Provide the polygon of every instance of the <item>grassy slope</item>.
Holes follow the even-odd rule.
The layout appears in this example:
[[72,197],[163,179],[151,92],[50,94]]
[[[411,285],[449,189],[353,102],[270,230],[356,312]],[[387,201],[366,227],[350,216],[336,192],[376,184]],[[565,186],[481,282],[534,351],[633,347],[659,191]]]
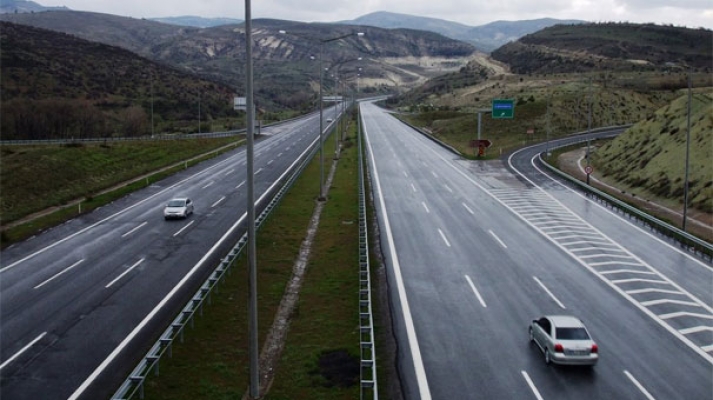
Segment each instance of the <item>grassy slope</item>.
[[[684,95],[658,111],[645,120],[638,123],[619,137],[600,148],[593,157],[594,164],[608,182],[614,182],[624,190],[648,197],[671,199],[677,208],[683,199],[685,164],[687,116],[687,96]],[[707,213],[713,213],[713,168],[711,164],[713,157],[713,96],[709,93],[698,93],[693,96],[691,119],[689,185],[689,200],[691,206]]]
[[235,138],[189,140],[122,142],[105,145],[96,144],[77,146],[0,146],[0,220],[3,224],[49,207],[60,206],[74,199],[94,196],[97,192],[138,176],[209,151],[236,141]]

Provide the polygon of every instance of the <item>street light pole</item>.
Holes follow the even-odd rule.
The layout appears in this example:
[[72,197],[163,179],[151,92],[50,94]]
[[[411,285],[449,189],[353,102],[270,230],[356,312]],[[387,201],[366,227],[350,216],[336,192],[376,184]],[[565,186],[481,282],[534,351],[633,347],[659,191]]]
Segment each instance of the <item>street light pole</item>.
[[246,129],[247,139],[247,213],[248,219],[247,223],[248,245],[249,277],[249,358],[250,362],[249,399],[258,399],[259,395],[258,327],[257,306],[257,278],[256,255],[255,220],[254,185],[254,116],[253,79],[252,45],[251,22],[251,0],[245,0],[246,57],[246,97],[247,125]]
[[[323,132],[324,128],[323,123],[324,112],[323,105],[323,74],[324,70],[323,65],[323,52],[324,44],[330,42],[340,40],[352,36],[362,36],[365,34],[361,32],[353,32],[351,33],[332,38],[319,40],[320,47],[319,56],[319,117],[319,143],[320,165],[320,180],[319,185],[320,187],[318,201],[322,201],[326,200],[324,192],[324,160],[323,137]],[[278,31],[282,34],[288,33],[285,30]],[[315,39],[306,38],[309,40],[315,41]]]
[[689,180],[689,168],[690,146],[691,115],[692,99],[691,76],[689,71],[688,78],[688,91],[687,114],[686,148],[685,155],[685,163],[684,186],[683,212],[682,229],[685,233],[686,229],[688,204]]
[[320,180],[319,185],[320,187],[318,201],[324,201],[325,198],[323,190],[324,174],[323,140],[323,70],[323,51],[324,41],[320,41],[319,68],[319,77],[320,81],[319,88],[320,86],[319,93],[320,113],[319,122],[319,145],[320,167]]

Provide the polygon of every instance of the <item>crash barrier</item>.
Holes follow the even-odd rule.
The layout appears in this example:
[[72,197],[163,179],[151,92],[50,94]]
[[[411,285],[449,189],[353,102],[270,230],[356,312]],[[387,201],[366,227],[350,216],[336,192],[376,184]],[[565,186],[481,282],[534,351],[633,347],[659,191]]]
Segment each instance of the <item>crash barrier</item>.
[[365,195],[365,180],[364,157],[361,132],[358,132],[359,170],[359,186],[358,190],[359,204],[359,278],[360,282],[359,299],[360,343],[360,400],[369,399],[378,400],[378,394],[376,358],[373,317],[371,282],[369,255],[368,225]]
[[[540,153],[539,160],[546,168],[563,179],[578,187],[590,196],[594,200],[613,210],[617,211],[631,219],[636,219],[643,225],[650,230],[671,238],[681,245],[681,247],[694,254],[696,254],[709,262],[713,261],[713,245],[674,226],[656,218],[610,195],[567,174],[551,165],[542,159],[542,153]],[[580,144],[586,142],[586,138],[581,141],[553,147],[554,148],[568,147],[574,144]]]
[[[234,263],[243,252],[247,243],[247,233],[245,233],[185,305],[182,310],[160,336],[150,349],[142,358],[111,398],[113,400],[127,400],[132,399],[138,394],[140,399],[144,399],[144,383],[149,374],[153,371],[155,375],[159,376],[159,360],[167,353],[171,358],[173,342],[177,339],[182,343],[186,325],[193,325],[196,314],[202,315],[202,308],[206,302],[210,304],[212,293],[230,270]],[[281,201],[314,156],[319,148],[318,140],[313,147],[295,167],[283,185],[256,219],[255,223],[257,231],[263,223]]]

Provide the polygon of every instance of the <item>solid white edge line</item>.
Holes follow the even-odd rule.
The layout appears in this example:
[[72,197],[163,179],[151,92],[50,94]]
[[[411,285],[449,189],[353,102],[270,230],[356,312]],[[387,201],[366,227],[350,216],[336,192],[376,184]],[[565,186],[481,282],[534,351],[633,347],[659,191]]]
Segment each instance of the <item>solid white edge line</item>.
[[177,236],[181,233],[186,229],[192,225],[195,221],[196,220],[193,220],[191,221],[175,233],[172,235],[173,237]]
[[139,225],[138,226],[123,234],[120,236],[123,238],[133,233],[148,223],[148,221],[145,221]]
[[[77,400],[84,392],[124,349],[153,318],[173,297],[202,266],[206,261],[222,244],[242,222],[248,216],[245,212],[241,217],[211,248],[159,303],[144,318],[122,341],[105,359],[80,385],[67,400]],[[255,203],[260,203],[274,188],[284,177],[312,147],[318,140],[318,136],[295,160],[275,182],[263,194]]]
[[104,288],[108,288],[110,287],[119,280],[139,265],[146,259],[142,258],[133,265],[126,270],[108,284]]
[[533,382],[530,378],[526,371],[522,370],[521,373],[526,381],[526,382],[535,396],[538,400],[543,400],[543,398],[536,387]]
[[386,237],[389,246],[389,250],[392,260],[397,289],[404,318],[404,322],[411,352],[421,400],[430,400],[431,396],[419,345],[406,293],[398,256],[396,252],[394,240],[386,208],[377,167],[374,157],[374,152],[370,142],[365,124],[362,122],[362,127],[366,141],[373,170],[375,187],[378,192],[378,196],[379,204],[383,214]]
[[450,244],[442,230],[439,227],[438,231],[443,240],[447,246],[447,247],[451,247],[451,244]]
[[626,370],[622,371],[633,384],[645,395],[648,400],[655,400],[655,399],[643,386],[640,382],[638,382],[630,372]]
[[505,243],[491,230],[488,231],[494,238],[502,247],[507,249],[507,247]]
[[465,275],[465,277],[472,289],[482,306],[482,307],[487,308],[487,306],[471,279],[468,275]]
[[554,295],[536,276],[533,276],[533,278],[546,292],[562,309],[566,309],[566,308]]
[[43,338],[47,333],[48,332],[44,332],[41,334],[29,343],[7,360],[0,365],[0,370],[1,370],[19,356],[26,351],[37,342]]
[[41,287],[55,279],[80,264],[85,260],[81,259],[63,270],[33,288],[37,289]]

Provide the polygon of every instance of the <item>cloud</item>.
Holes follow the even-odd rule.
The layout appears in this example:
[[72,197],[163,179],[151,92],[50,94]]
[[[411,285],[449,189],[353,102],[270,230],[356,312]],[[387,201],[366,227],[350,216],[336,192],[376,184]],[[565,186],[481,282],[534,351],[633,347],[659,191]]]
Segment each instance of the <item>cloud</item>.
[[[651,22],[684,26],[713,28],[713,0],[512,0],[365,0],[361,1],[309,0],[251,0],[252,18],[269,18],[311,22],[329,22],[354,19],[360,16],[377,11],[384,11],[442,19],[473,26],[500,20],[522,20],[548,17],[562,19],[578,19],[590,21],[612,21]],[[228,0],[120,0],[37,0],[45,6],[56,6],[65,5],[72,9],[108,13],[118,15],[147,18],[186,15],[196,15],[206,17],[217,17],[244,18],[244,1]]]

